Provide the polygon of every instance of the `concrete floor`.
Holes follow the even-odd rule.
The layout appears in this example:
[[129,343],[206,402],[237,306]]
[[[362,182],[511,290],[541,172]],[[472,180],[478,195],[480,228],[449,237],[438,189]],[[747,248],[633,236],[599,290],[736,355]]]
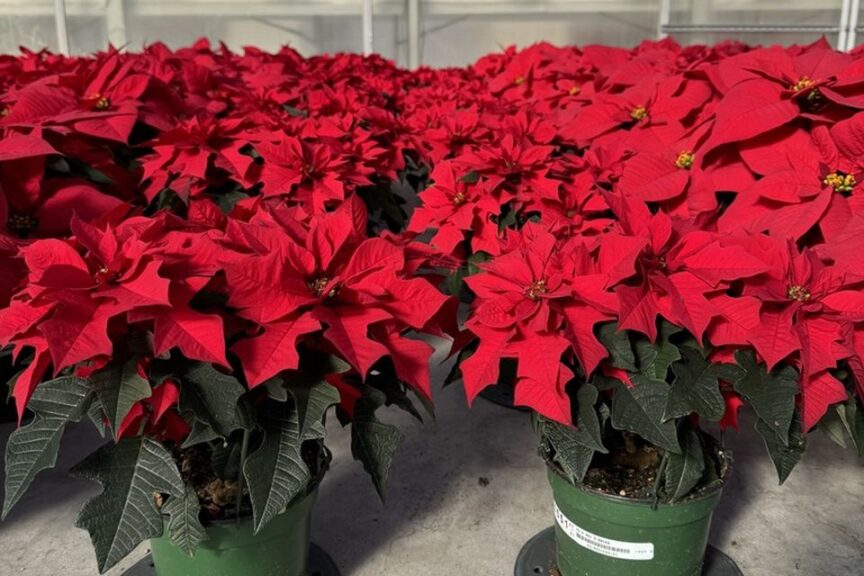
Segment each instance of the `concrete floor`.
[[[351,460],[347,433],[333,421],[328,441],[335,455],[333,467],[324,481],[315,514],[314,540],[331,553],[345,576],[510,576],[521,544],[552,522],[550,495],[527,415],[478,400],[469,414],[459,385],[437,392],[438,421],[422,427],[395,411],[387,414],[389,421],[402,422],[407,438],[393,465],[387,507],[381,505],[361,466]],[[741,433],[727,435],[736,458],[735,473],[714,522],[712,542],[733,557],[747,576],[864,576],[864,463],[849,450],[843,451],[820,434],[813,434],[807,455],[784,486],[778,488],[775,471],[745,415]],[[92,450],[93,434],[85,426],[67,430],[57,470],[43,473],[0,529],[0,576],[90,576],[98,574],[87,534],[73,526],[75,517],[84,500],[96,492],[95,485],[68,478],[61,472]],[[145,544],[109,575],[119,576],[147,551]],[[0,445],[4,445],[11,426],[0,426]]]

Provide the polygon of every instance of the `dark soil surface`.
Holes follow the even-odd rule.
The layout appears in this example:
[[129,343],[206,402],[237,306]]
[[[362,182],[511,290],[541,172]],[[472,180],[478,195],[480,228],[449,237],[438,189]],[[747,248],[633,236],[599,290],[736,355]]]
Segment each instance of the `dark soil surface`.
[[[229,479],[223,478],[213,469],[213,453],[206,443],[183,449],[174,446],[173,453],[183,480],[195,489],[201,506],[201,521],[206,522],[235,518],[237,513],[237,500],[241,487],[236,471]],[[310,486],[315,486],[329,466],[329,453],[323,445],[310,440],[302,445],[301,455],[309,468],[312,476]],[[251,515],[252,510],[247,487],[243,486],[243,493],[240,511],[241,517]],[[161,499],[157,499],[157,505],[161,506]]]
[[660,448],[644,443],[635,436],[626,433],[620,437],[618,445],[612,446],[608,455],[597,455],[584,480],[586,486],[608,494],[639,499],[651,497],[656,479],[663,452]]
[[[608,494],[637,499],[653,498],[654,489],[663,455],[662,449],[644,442],[634,435],[624,433],[618,438],[619,442],[610,448],[610,453],[605,455],[598,454],[587,473],[584,482],[585,486]],[[717,477],[725,476],[725,469],[721,470],[720,458],[715,449],[713,462],[717,469]],[[691,499],[704,493],[708,487],[702,485],[686,498]]]
[[236,509],[236,501],[239,490],[239,483],[235,480],[226,480],[218,477],[212,468],[210,450],[203,446],[198,446],[179,451],[177,455],[181,475],[196,491],[202,510],[202,520],[215,520],[225,518],[227,513]]

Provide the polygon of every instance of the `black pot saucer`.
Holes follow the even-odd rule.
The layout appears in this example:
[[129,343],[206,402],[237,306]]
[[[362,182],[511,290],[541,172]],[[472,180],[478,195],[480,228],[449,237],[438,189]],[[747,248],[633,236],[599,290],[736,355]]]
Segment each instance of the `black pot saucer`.
[[[336,564],[324,550],[312,542],[310,547],[309,566],[308,576],[340,576],[339,570]],[[156,576],[155,567],[149,554],[123,573],[123,576]]]
[[[548,576],[556,573],[551,570],[555,566],[556,554],[555,532],[554,527],[549,527],[531,538],[523,547],[518,556],[515,567],[514,576]],[[706,554],[702,576],[743,576],[736,563],[729,557],[719,550],[709,545]]]

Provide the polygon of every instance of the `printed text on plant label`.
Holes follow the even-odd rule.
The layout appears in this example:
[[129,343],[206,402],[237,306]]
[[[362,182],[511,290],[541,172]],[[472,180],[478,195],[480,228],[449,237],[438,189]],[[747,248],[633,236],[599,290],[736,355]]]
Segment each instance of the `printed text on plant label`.
[[654,558],[654,545],[650,543],[636,543],[613,540],[594,534],[578,526],[568,519],[559,508],[556,503],[554,507],[556,522],[567,535],[575,542],[585,548],[602,555],[615,558],[630,560],[650,560]]

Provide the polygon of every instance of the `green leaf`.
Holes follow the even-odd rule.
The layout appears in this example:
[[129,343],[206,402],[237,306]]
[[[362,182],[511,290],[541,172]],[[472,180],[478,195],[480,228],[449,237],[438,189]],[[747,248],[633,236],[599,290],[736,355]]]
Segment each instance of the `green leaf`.
[[[364,390],[374,389],[377,396],[379,392],[384,395],[374,402],[375,409],[382,405],[389,406],[393,405],[409,413],[419,421],[423,423],[423,416],[417,409],[408,393],[409,389],[398,377],[393,364],[389,358],[385,358],[382,362],[377,363],[374,368],[365,379]],[[419,398],[423,407],[434,420],[434,406],[420,394],[415,394],[415,397]]]
[[451,273],[447,275],[446,280],[447,290],[450,295],[458,296],[462,293],[463,281],[466,271],[466,267],[458,267]]
[[328,355],[327,357],[325,373],[336,373],[334,372],[343,373],[353,369],[350,364],[339,357],[334,355]]
[[602,436],[600,422],[595,407],[599,394],[597,388],[589,383],[583,383],[579,388],[576,394],[577,412],[577,419],[575,428],[573,432],[573,439],[592,451],[598,451],[605,454],[609,452],[602,443]]
[[67,175],[71,172],[71,168],[68,162],[64,159],[60,157],[57,157],[46,161],[46,166],[47,170],[65,175]]
[[609,365],[629,371],[636,371],[636,357],[627,331],[618,331],[618,323],[602,323],[597,329],[597,337],[610,354]]
[[442,388],[446,388],[455,383],[460,382],[463,378],[460,367],[463,361],[470,357],[474,352],[471,346],[468,346],[459,351],[455,361],[452,362],[450,369],[444,379],[442,384]]
[[102,493],[88,501],[79,514],[76,525],[88,531],[96,553],[99,571],[103,573],[127,555],[140,543],[150,538],[161,536],[163,532],[163,517],[154,500],[154,494],[166,494],[181,498],[184,493],[184,485],[176,465],[168,451],[160,444],[148,438],[123,439],[118,444],[108,443],[71,470],[72,476],[98,481],[103,487]]
[[83,162],[79,162],[79,166],[87,176],[87,179],[94,183],[112,186],[116,184],[114,180],[104,173]]
[[219,442],[211,445],[211,465],[214,472],[219,478],[237,478],[239,473],[240,459],[242,452],[242,444],[239,442]]
[[4,519],[12,508],[21,498],[35,477],[40,471],[54,467],[62,435],[67,423],[80,420],[92,395],[87,381],[76,377],[63,377],[41,383],[35,390],[27,406],[35,413],[33,420],[26,425],[13,431],[9,437],[6,448],[5,463],[5,495],[0,519]]
[[[430,417],[432,421],[436,421],[435,405],[432,399],[412,388],[405,388],[411,392],[421,405],[426,414]],[[420,421],[424,421],[418,416],[417,416]]]
[[394,453],[404,439],[403,435],[395,426],[378,421],[373,415],[361,420],[353,420],[352,425],[352,431],[351,448],[353,457],[362,463],[364,468],[370,475],[381,500],[385,501],[386,489]]
[[802,431],[799,412],[795,411],[788,435],[788,442],[784,444],[776,429],[761,418],[757,420],[756,429],[762,436],[777,471],[780,484],[783,484],[799,461],[806,446],[806,439]]
[[541,441],[546,443],[554,461],[559,465],[570,481],[574,483],[583,481],[592,461],[595,450],[584,445],[581,440],[576,438],[578,430],[541,417],[540,422]]
[[107,419],[116,440],[119,427],[135,403],[151,396],[152,392],[148,381],[139,374],[137,366],[137,359],[133,358],[128,360],[111,362],[107,366],[93,374],[90,378]]
[[601,372],[597,371],[591,376],[591,382],[600,392],[608,392],[614,390],[621,382],[616,378],[602,374]]
[[464,175],[460,178],[461,182],[468,184],[474,184],[478,182],[480,176],[478,172],[471,170]]
[[98,398],[94,396],[92,396],[87,409],[87,416],[102,438],[106,437],[107,429],[105,425],[105,420],[106,418],[104,410]]
[[725,403],[719,387],[719,380],[733,382],[739,379],[743,373],[738,367],[730,364],[720,364],[708,362],[699,351],[685,346],[680,350],[683,360],[672,365],[672,371],[676,375],[664,414],[664,421],[690,415],[693,411],[706,420],[719,421],[725,412]]
[[[851,430],[851,434],[855,442],[858,451],[861,456],[864,456],[864,407],[859,403],[854,410],[854,416],[849,413],[853,410],[847,404],[847,417],[850,421],[850,426],[855,426]],[[852,398],[852,403],[854,403],[856,399]],[[854,425],[852,423],[854,420]]]
[[467,269],[468,275],[473,275],[479,273],[481,270],[481,264],[488,262],[492,258],[490,254],[483,251],[478,251],[467,258]]
[[212,197],[223,213],[230,213],[239,201],[249,198],[250,196],[240,190],[234,190],[223,193],[213,195]]
[[606,403],[602,403],[597,407],[597,412],[600,420],[601,428],[605,428],[607,424],[611,418],[611,411],[609,407]]
[[851,396],[847,402],[836,406],[837,413],[849,435],[859,455],[864,456],[864,413],[855,396]]
[[789,444],[789,432],[795,410],[795,398],[798,392],[798,373],[794,368],[787,366],[769,373],[763,363],[757,366],[755,354],[751,351],[738,351],[735,356],[739,365],[744,371],[742,377],[733,383],[735,391],[743,397],[764,423],[776,433],[781,443],[785,446]]
[[190,432],[184,440],[181,447],[186,448],[197,445],[212,442],[223,438],[217,433],[207,424],[196,418],[192,419]]
[[847,448],[846,438],[847,428],[844,422],[841,418],[839,410],[845,408],[845,404],[840,404],[830,407],[818,424],[819,428],[836,444],[842,448]]
[[635,348],[639,366],[639,371],[651,378],[667,382],[668,372],[671,365],[681,359],[678,347],[670,342],[670,337],[682,330],[667,321],[661,320],[658,340],[654,344],[646,339],[640,339],[636,341]]
[[376,410],[388,402],[387,396],[383,391],[364,385],[363,394],[356,404],[352,422],[352,431],[351,448],[354,459],[360,461],[371,478],[380,498],[384,501],[393,456],[404,437],[395,426],[380,422],[376,416]]
[[323,439],[325,435],[324,416],[329,407],[339,403],[340,397],[338,389],[323,380],[308,386],[294,386],[289,389],[294,398],[300,424],[300,436],[302,440]]
[[213,440],[218,437],[226,438],[235,430],[245,427],[238,406],[239,399],[246,391],[245,387],[234,377],[218,371],[211,364],[202,362],[190,363],[180,379],[182,384],[179,405],[180,411],[190,411],[195,417],[189,439],[184,442],[184,447],[200,442]]
[[281,402],[286,402],[289,396],[283,375],[279,374],[272,377],[260,384],[260,386],[266,389],[268,393],[268,396],[274,400]]
[[192,486],[187,484],[182,496],[170,498],[162,508],[162,512],[168,515],[167,534],[170,541],[187,555],[192,556],[200,543],[208,538],[205,530],[200,521],[200,504],[196,491]]
[[291,403],[270,403],[261,417],[260,421],[264,431],[264,437],[259,448],[248,457],[242,466],[248,488],[253,511],[254,529],[256,534],[278,514],[282,512],[291,501],[306,490],[311,477],[310,472],[301,455],[301,447],[300,426],[297,411]]
[[503,211],[498,220],[498,229],[500,235],[504,230],[508,228],[515,228],[517,221],[517,212],[510,204],[503,206]]
[[287,104],[284,104],[283,107],[290,115],[296,118],[304,118],[308,117],[308,112],[304,110],[298,109]]
[[702,478],[705,470],[705,458],[701,441],[698,434],[692,429],[688,429],[681,434],[683,454],[670,453],[665,475],[665,481],[667,492],[673,502],[681,499],[688,495],[697,485]]
[[616,380],[614,384],[615,391],[613,397],[611,413],[612,424],[616,429],[629,431],[658,446],[675,453],[681,453],[681,448],[678,442],[675,422],[664,421],[664,410],[667,404],[671,388],[664,382],[648,378],[640,374],[630,376],[635,386],[631,388]]

